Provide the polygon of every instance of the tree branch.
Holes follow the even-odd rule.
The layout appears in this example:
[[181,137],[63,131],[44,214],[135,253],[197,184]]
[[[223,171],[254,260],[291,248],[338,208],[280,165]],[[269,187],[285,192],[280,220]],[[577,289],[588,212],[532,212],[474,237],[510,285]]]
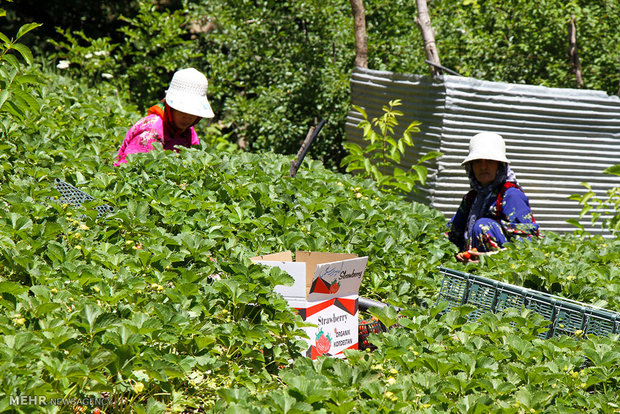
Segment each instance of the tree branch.
[[569,56],[571,60],[572,66],[572,70],[575,75],[578,89],[579,88],[583,87],[583,81],[581,71],[580,60],[578,55],[577,40],[577,33],[575,21],[575,16],[573,13],[571,16],[569,30]]

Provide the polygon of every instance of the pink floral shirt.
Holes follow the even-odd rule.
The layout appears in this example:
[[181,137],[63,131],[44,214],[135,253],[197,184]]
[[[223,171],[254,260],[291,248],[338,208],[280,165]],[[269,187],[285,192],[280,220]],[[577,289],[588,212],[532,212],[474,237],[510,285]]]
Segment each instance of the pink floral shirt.
[[156,114],[150,114],[140,120],[130,128],[118,152],[118,158],[113,166],[118,166],[127,162],[126,155],[137,153],[146,153],[152,151],[154,148],[152,144],[155,141],[159,141],[165,150],[174,150],[176,146],[190,147],[192,145],[201,145],[193,126],[189,128],[189,133],[182,134],[178,136],[174,136],[165,130],[162,118]]

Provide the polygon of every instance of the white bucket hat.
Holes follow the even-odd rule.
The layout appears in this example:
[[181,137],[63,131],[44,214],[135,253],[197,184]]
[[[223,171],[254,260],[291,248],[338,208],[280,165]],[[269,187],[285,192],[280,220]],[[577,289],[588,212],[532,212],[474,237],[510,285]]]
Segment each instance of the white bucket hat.
[[469,146],[469,154],[461,164],[462,165],[474,160],[481,159],[495,160],[500,162],[509,163],[509,161],[506,156],[506,149],[504,140],[502,136],[496,133],[488,132],[483,132],[478,134],[477,134],[471,138]]
[[175,72],[165,96],[166,103],[172,108],[179,111],[204,118],[213,118],[214,114],[207,99],[207,90],[208,82],[206,77],[200,72],[193,68],[186,68]]

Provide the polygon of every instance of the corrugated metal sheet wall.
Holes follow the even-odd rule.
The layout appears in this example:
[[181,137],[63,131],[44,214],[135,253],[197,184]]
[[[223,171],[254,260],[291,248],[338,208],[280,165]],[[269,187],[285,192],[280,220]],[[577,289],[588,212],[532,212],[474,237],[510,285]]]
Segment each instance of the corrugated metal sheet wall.
[[[501,134],[506,141],[508,157],[520,183],[529,197],[534,214],[544,231],[571,232],[576,228],[565,221],[569,218],[578,218],[581,208],[577,202],[568,199],[569,195],[586,193],[581,182],[588,182],[600,197],[611,187],[620,185],[617,176],[601,173],[605,168],[620,163],[620,98],[599,91],[566,89],[482,81],[470,78],[446,75],[436,80],[426,76],[402,74],[357,68],[353,73],[351,81],[352,103],[365,109],[371,118],[382,115],[382,106],[394,99],[402,99],[402,105],[398,108],[405,114],[399,121],[397,137],[412,120],[422,121],[421,132],[414,135],[416,146],[403,160],[403,165],[411,164],[422,153],[432,150],[442,151],[443,157],[426,164],[429,169],[428,186],[421,193],[411,195],[412,199],[434,207],[451,217],[469,186],[460,163],[467,155],[470,136],[482,131],[493,131]],[[363,144],[361,130],[356,126],[362,118],[356,111],[351,111],[347,120],[347,139]],[[601,233],[599,225],[592,226],[587,216],[580,221],[591,233]]]

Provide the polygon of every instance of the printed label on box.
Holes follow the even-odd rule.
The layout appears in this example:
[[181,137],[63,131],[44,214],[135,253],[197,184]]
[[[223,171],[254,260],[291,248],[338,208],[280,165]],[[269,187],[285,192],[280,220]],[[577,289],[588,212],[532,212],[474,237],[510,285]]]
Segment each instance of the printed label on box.
[[343,350],[348,349],[358,349],[358,295],[353,295],[347,297],[335,298],[323,301],[313,302],[289,302],[291,306],[295,308],[303,320],[316,325],[316,327],[312,326],[306,327],[304,329],[309,338],[305,339],[308,345],[305,355],[313,359],[321,355],[339,357],[344,357]]
[[330,263],[318,264],[316,268],[308,297],[309,301],[320,300],[324,300],[358,293],[367,262],[367,257],[362,257]]
[[358,349],[359,324],[358,315],[358,293],[367,262],[367,257],[360,258],[353,254],[317,252],[296,252],[296,261],[292,261],[292,255],[289,251],[250,258],[253,262],[271,266],[276,266],[290,274],[294,280],[293,286],[275,286],[275,291],[283,295],[291,307],[295,309],[303,320],[317,326],[308,326],[303,328],[308,337],[307,341],[308,347],[304,354],[314,359],[321,355],[344,357],[343,350],[348,349]]

